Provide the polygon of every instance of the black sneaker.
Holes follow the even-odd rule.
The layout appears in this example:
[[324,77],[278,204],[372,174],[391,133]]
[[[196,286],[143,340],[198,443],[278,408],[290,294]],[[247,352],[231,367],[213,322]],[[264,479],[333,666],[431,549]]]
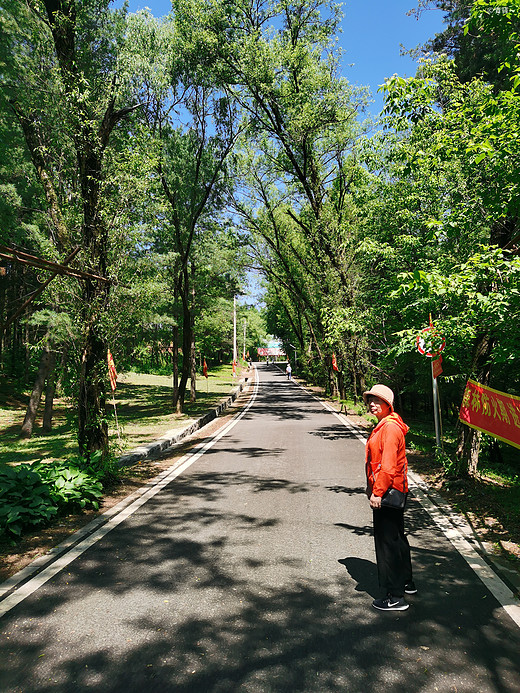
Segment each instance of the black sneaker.
[[405,584],[404,590],[406,594],[415,594],[417,593],[417,589],[413,579]]
[[409,609],[409,604],[406,603],[403,597],[393,597],[391,594],[386,597],[381,599],[377,599],[373,601],[372,606],[378,610],[387,611],[403,611]]

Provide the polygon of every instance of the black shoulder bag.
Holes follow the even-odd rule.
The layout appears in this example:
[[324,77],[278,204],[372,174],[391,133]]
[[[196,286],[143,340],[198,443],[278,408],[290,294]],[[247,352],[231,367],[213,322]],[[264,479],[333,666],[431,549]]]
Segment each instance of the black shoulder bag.
[[381,506],[396,509],[404,509],[406,502],[407,494],[404,493],[392,487],[390,487],[381,498]]

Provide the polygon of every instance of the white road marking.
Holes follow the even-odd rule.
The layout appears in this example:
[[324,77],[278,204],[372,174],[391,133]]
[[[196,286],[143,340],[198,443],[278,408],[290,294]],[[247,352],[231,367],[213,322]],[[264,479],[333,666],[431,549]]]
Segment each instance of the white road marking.
[[[224,436],[242,419],[254,402],[258,393],[258,374],[255,367],[254,389],[251,399],[243,410],[234,416],[231,422],[213,436],[208,442],[199,444],[188,454],[181,458],[178,462],[136,493],[139,497],[116,514],[105,524],[56,560],[35,577],[29,580],[17,590],[0,602],[0,618],[53,577],[84,552],[121,523],[187,469]],[[460,554],[516,624],[520,628],[520,605],[512,592],[473,547],[468,538],[472,531],[459,514],[453,512],[447,503],[443,502],[442,508],[434,503],[426,493],[424,489],[431,493],[423,479],[417,473],[409,472],[409,482],[414,494],[437,526]],[[310,393],[327,411],[331,413],[365,445],[367,439],[355,425],[350,422],[346,416],[337,412],[332,406],[315,395]],[[300,383],[292,382],[308,392]]]
[[[0,618],[38,589],[103,537],[120,524],[187,469],[224,436],[231,431],[245,415],[253,404],[258,394],[258,375],[255,367],[255,377],[253,393],[248,403],[241,412],[237,413],[229,423],[206,442],[198,445],[189,453],[176,462],[173,466],[159,475],[149,484],[138,491],[139,497],[133,502],[114,515],[101,527],[58,558],[50,565],[0,602]],[[12,581],[10,585],[8,589],[12,589]]]

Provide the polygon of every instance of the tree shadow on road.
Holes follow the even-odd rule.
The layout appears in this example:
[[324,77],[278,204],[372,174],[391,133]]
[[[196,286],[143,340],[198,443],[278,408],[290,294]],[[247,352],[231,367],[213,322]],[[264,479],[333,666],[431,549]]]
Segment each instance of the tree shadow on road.
[[[369,596],[375,594],[377,575],[373,562],[353,555],[331,561],[326,570],[311,571],[290,544],[292,535],[288,531],[286,559],[255,549],[269,543],[280,522],[271,505],[310,488],[304,484],[251,474],[219,474],[204,472],[181,477],[112,532],[43,588],[38,598],[25,601],[1,621],[0,653],[2,690],[29,693],[84,693],[96,690],[106,693],[236,693],[337,692],[454,690],[473,692],[477,675],[479,691],[512,693],[520,688],[517,664],[520,638],[510,622],[496,614],[497,604],[442,535],[434,534],[425,512],[412,508],[410,519],[423,546],[416,551],[420,594],[408,611],[383,615],[371,609]],[[247,509],[235,486],[249,490]]]
[[356,439],[357,435],[355,430],[346,427],[338,424],[325,427],[309,432],[312,435],[320,437],[327,440],[335,440]]

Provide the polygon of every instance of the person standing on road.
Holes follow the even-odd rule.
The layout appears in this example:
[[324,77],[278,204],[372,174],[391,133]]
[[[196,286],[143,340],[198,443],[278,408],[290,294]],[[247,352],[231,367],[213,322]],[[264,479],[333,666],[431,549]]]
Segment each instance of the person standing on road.
[[292,376],[292,369],[290,363],[291,362],[288,362],[286,368],[287,379],[290,380]]
[[386,385],[378,384],[362,394],[371,414],[376,417],[378,422],[367,442],[366,451],[367,494],[373,513],[373,526],[379,583],[385,594],[383,598],[374,600],[373,607],[384,611],[407,610],[409,605],[404,598],[405,594],[415,594],[417,590],[413,582],[410,549],[404,529],[404,509],[388,507],[381,503],[383,497],[390,488],[394,488],[406,495],[408,491],[407,470],[407,462],[405,452],[405,435],[409,429],[400,416],[393,411],[394,393]]

